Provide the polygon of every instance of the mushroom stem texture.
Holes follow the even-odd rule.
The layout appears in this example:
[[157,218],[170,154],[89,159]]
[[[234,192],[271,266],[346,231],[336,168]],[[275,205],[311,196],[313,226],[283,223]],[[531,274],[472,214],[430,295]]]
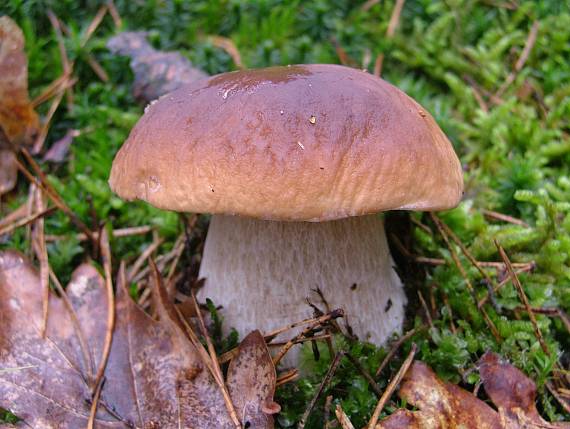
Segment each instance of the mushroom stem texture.
[[267,221],[237,216],[215,215],[211,219],[199,276],[206,278],[205,286],[200,292],[201,299],[210,298],[217,305],[222,305],[225,329],[236,328],[242,337],[256,328],[266,332],[312,316],[312,309],[307,305],[306,298],[317,304],[321,303],[314,290],[320,287],[331,308],[343,308],[346,313],[345,319],[359,338],[381,345],[393,332],[401,330],[404,318],[405,294],[389,251],[382,218],[377,215],[360,216],[319,223]]

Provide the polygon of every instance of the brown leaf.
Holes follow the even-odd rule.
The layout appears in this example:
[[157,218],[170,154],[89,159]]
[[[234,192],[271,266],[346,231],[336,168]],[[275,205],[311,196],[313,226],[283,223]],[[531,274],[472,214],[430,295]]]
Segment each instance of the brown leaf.
[[570,428],[570,425],[563,423],[548,423],[541,419],[534,405],[536,388],[533,382],[517,369],[505,362],[501,362],[498,356],[492,353],[486,353],[480,361],[481,376],[485,389],[499,410],[498,412],[469,392],[455,385],[441,381],[427,365],[419,361],[414,362],[405,376],[398,395],[420,411],[399,410],[377,425],[375,429],[394,429],[399,428],[424,429],[471,428],[475,429],[556,428]]
[[114,54],[131,57],[131,67],[135,75],[135,80],[133,90],[135,97],[147,103],[156,99],[163,95],[176,89],[185,84],[204,78],[208,75],[192,65],[190,61],[179,53],[175,52],[163,52],[155,50],[147,41],[145,32],[123,32],[108,41],[107,46]]
[[15,155],[11,150],[7,149],[0,149],[0,196],[12,190],[16,184],[17,178],[17,166],[15,162]]
[[229,392],[241,422],[251,428],[273,427],[273,420],[272,415],[280,412],[280,406],[273,401],[276,385],[276,370],[262,334],[256,330],[247,335],[238,348],[238,355],[231,360],[228,370],[227,383]]
[[[42,303],[39,278],[35,268],[21,255],[15,252],[1,252],[0,257],[0,390],[0,406],[10,410],[23,419],[26,424],[34,428],[85,427],[89,417],[93,378],[103,351],[107,313],[104,280],[93,266],[84,264],[75,271],[66,292],[77,322],[75,326],[63,299],[51,296],[46,340],[40,338]],[[115,330],[96,420],[97,428],[157,428],[161,427],[228,428],[232,427],[221,393],[189,342],[167,308],[161,305],[162,299],[155,299],[161,320],[153,320],[132,301],[123,283],[117,286]],[[240,381],[249,376],[267,383],[246,391],[240,385],[235,391],[239,397],[267,399],[272,397],[275,378],[274,369],[272,379],[265,365],[256,377],[249,372],[255,367],[235,363],[232,378]],[[244,356],[261,357],[259,344],[242,343]],[[268,419],[262,427],[272,427],[272,420]]]
[[48,161],[56,163],[60,163],[64,161],[69,151],[69,148],[73,142],[74,138],[80,135],[80,132],[77,130],[69,129],[63,137],[55,142],[51,146],[44,156],[42,161]]
[[24,50],[24,37],[22,31],[14,21],[7,16],[1,16],[0,21],[0,127],[8,141],[15,145],[24,144],[29,144],[38,130],[39,124],[38,116],[31,105],[28,93],[28,76],[27,59]]

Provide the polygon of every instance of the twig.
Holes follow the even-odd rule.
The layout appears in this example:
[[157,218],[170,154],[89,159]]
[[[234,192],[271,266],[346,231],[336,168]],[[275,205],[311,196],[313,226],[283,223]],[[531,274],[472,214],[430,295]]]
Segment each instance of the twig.
[[194,291],[191,291],[191,298],[193,301],[198,319],[200,328],[205,339],[213,369],[219,382],[219,386],[221,390],[231,419],[237,429],[241,429],[241,425],[230,396],[224,381],[224,377],[219,364],[214,346],[205,325],[200,308],[195,296]]
[[514,224],[525,227],[529,227],[529,225],[525,222],[520,219],[504,214],[495,211],[483,209],[480,211],[484,214],[483,215],[489,218],[498,220]]
[[539,28],[539,21],[535,21],[532,26],[527,37],[523,50],[519,58],[515,64],[514,70],[510,72],[505,81],[497,91],[495,95],[498,97],[502,96],[508,87],[513,83],[517,76],[520,71],[524,66],[536,41]]
[[354,427],[351,422],[347,415],[345,414],[340,405],[341,404],[337,404],[335,411],[335,414],[342,428],[343,429],[354,429]]
[[92,396],[92,400],[90,410],[89,421],[88,419],[87,429],[94,429],[95,422],[97,410],[104,381],[102,378],[97,385],[94,392]]
[[49,273],[51,280],[62,299],[68,311],[72,323],[76,332],[83,357],[87,374],[86,378],[89,384],[93,382],[93,374],[94,366],[85,337],[74,308],[67,294],[56,275],[50,267]]
[[[379,376],[383,370],[392,359],[401,346],[414,335],[420,330],[418,328],[414,328],[409,330],[406,334],[402,336],[393,344],[391,349],[381,363],[375,373],[375,377]],[[422,329],[424,328],[419,328]]]
[[377,396],[379,397],[383,394],[379,386],[370,374],[362,365],[358,359],[348,352],[346,352],[346,356],[350,361],[356,368],[360,373],[368,382],[370,386]]
[[325,424],[324,429],[328,429],[330,426],[329,422],[330,418],[330,414],[332,405],[332,399],[333,399],[332,395],[328,395],[325,400],[324,410],[324,414],[323,418],[324,424]]
[[56,79],[47,86],[44,91],[31,101],[31,105],[35,108],[51,98],[52,97],[60,92],[68,89],[72,87],[78,80],[74,78],[72,79],[69,74],[64,73],[63,75]]
[[113,20],[114,24],[117,29],[120,29],[122,26],[122,20],[118,11],[113,1],[114,0],[108,0],[107,3],[107,7],[108,5],[109,12]]
[[[504,279],[493,287],[484,297],[479,300],[478,304],[478,308],[482,307],[485,304],[491,299],[492,295],[496,293],[504,286],[509,283],[512,279],[510,275]],[[530,271],[534,269],[534,264],[533,264],[526,267],[522,268],[515,271],[516,275]]]
[[29,224],[37,220],[53,213],[57,208],[53,206],[44,210],[35,212],[34,214],[21,218],[15,222],[4,226],[0,227],[0,235],[8,234],[9,233],[16,229]]
[[423,295],[420,290],[417,290],[417,294],[419,298],[421,304],[423,308],[426,315],[427,321],[430,328],[433,328],[433,322],[429,309],[423,296]]
[[41,169],[25,148],[21,148],[21,152],[39,178],[34,177],[16,157],[16,163],[19,169],[31,183],[41,188],[48,197],[53,201],[55,205],[65,213],[77,227],[83,231],[86,235],[94,244],[97,242],[93,234],[89,229],[66,204],[49,182]]
[[34,154],[38,154],[42,149],[46,139],[52,119],[60,104],[64,94],[64,90],[60,89],[54,100],[52,102],[49,109],[45,119],[41,127],[32,149]]
[[[133,227],[129,227],[120,229],[113,230],[113,238],[118,238],[131,236],[138,235],[143,235],[153,231],[155,229],[151,226],[146,225],[146,226]],[[63,235],[46,235],[46,241],[50,242],[64,240],[68,238]],[[83,233],[79,233],[74,236],[79,241],[84,241],[89,238]],[[98,240],[98,232],[93,232],[94,238]]]
[[213,45],[224,50],[232,59],[236,66],[240,69],[246,68],[242,61],[240,53],[237,47],[234,42],[230,39],[222,36],[212,35],[209,39]]
[[320,319],[328,316],[327,321],[331,321],[335,318],[344,316],[344,311],[341,309],[337,309],[325,315],[318,318],[302,331],[298,334],[289,340],[279,351],[273,358],[273,362],[275,366],[279,363],[288,351],[292,348],[294,344],[301,339],[307,338],[311,332],[316,328],[314,327],[321,325],[326,322],[321,321],[317,322]]
[[536,318],[520,281],[516,273],[515,273],[508,257],[502,246],[495,239],[495,244],[503,261],[504,261],[510,276],[517,291],[519,296],[519,298],[524,305],[529,316],[531,322],[534,329],[535,335],[546,355],[550,356],[551,354],[545,342],[541,332],[538,326]]
[[[103,348],[101,359],[95,378],[95,388],[101,384],[104,374],[109,356],[112,343],[115,323],[115,300],[113,291],[112,276],[112,269],[111,252],[107,233],[105,227],[103,227],[100,234],[100,251],[105,279],[105,283],[107,294],[107,323]],[[118,271],[122,276],[124,269]],[[123,282],[124,280],[121,276],[120,281]],[[121,283],[124,285],[127,283]]]
[[[548,316],[559,317],[567,330],[570,334],[570,318],[565,312],[558,308],[548,308],[532,307],[532,310],[534,313],[546,315]],[[526,311],[526,307],[517,307],[513,310],[519,310]]]
[[294,380],[298,378],[299,377],[299,373],[298,369],[294,368],[279,375],[276,382],[276,387],[285,384]]
[[342,351],[339,351],[329,366],[328,370],[313,397],[309,403],[298,424],[296,429],[303,429],[305,426],[308,418],[314,407],[324,390],[328,385],[331,382],[332,378],[338,367],[342,358],[346,354]]
[[97,12],[93,19],[90,23],[85,32],[80,44],[80,47],[83,48],[96,30],[102,21],[108,9],[108,5],[102,5]]
[[[477,303],[477,299],[474,288],[455,250],[451,244],[447,232],[442,223],[436,215],[432,212],[430,212],[432,219],[436,225],[448,248],[455,264],[464,280],[468,290],[476,305]],[[488,315],[484,307],[479,309],[482,314],[485,321],[498,343],[502,341],[500,334],[492,321]]]
[[[73,71],[73,64],[69,61],[65,47],[60,21],[53,11],[51,9],[47,11],[48,18],[54,30],[58,44],[58,48],[60,52],[60,56],[64,73],[66,79],[70,77]],[[67,100],[67,104],[69,110],[73,102],[73,93],[71,87],[67,87],[69,88],[64,88],[66,94]]]
[[388,385],[384,393],[378,402],[373,414],[368,424],[368,429],[374,429],[379,418],[380,414],[389,398],[390,398],[392,394],[409,368],[413,361],[416,351],[417,347],[415,343],[413,343],[410,351],[406,359],[398,372]]
[[455,233],[451,229],[448,225],[439,218],[436,214],[432,212],[431,216],[434,221],[439,229],[443,228],[448,236],[459,246],[462,252],[465,256],[475,267],[488,283],[494,287],[496,287],[496,284],[490,277],[482,268],[480,263],[475,259],[467,248]]
[[555,387],[552,383],[551,381],[548,381],[545,383],[547,388],[552,395],[558,402],[563,408],[566,412],[566,413],[570,413],[570,405],[569,401],[563,399],[562,395],[557,391]]
[[[386,33],[386,38],[389,39],[393,38],[394,35],[399,23],[401,14],[405,1],[406,0],[396,0],[390,19],[388,27]],[[378,77],[381,75],[384,57],[384,53],[380,53],[377,57],[375,62],[374,71],[374,75]]]
[[[43,312],[42,325],[40,331],[40,337],[45,338],[48,320],[49,302],[49,269],[48,256],[44,233],[44,222],[43,217],[38,217],[34,223],[33,234],[33,246],[40,265],[40,282],[42,293],[42,304]],[[45,211],[44,206],[45,208],[44,198],[42,192],[39,188],[36,188],[34,199],[37,211],[41,213]]]
[[139,256],[134,263],[131,268],[128,272],[127,277],[127,282],[129,283],[133,281],[133,279],[139,271],[143,264],[152,254],[163,242],[163,239],[155,239]]

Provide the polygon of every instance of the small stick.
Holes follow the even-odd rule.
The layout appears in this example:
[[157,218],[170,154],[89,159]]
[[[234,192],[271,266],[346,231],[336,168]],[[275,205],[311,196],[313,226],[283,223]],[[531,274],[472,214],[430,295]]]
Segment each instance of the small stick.
[[[432,212],[429,212],[432,218],[444,240],[449,250],[453,260],[465,282],[467,288],[476,305],[477,303],[477,299],[474,288],[455,250],[451,244],[447,232],[442,223],[436,215]],[[479,309],[482,314],[485,321],[497,341],[501,342],[501,337],[496,327],[488,315],[484,307]]]
[[[406,0],[396,0],[390,19],[388,27],[386,33],[386,39],[391,39],[394,35],[399,23],[401,14],[405,1]],[[380,53],[377,57],[375,62],[374,71],[374,75],[378,77],[381,75],[384,57],[384,53]]]
[[368,424],[368,429],[374,429],[378,421],[380,414],[389,398],[390,398],[392,394],[409,368],[413,361],[417,348],[416,344],[413,342],[410,352],[395,377],[392,379],[384,393],[380,399]]
[[163,242],[163,239],[155,239],[139,256],[134,263],[131,268],[128,272],[127,277],[127,282],[130,283],[139,271],[143,264],[152,254]]
[[494,239],[497,248],[501,257],[505,263],[507,269],[519,296],[519,298],[524,305],[529,316],[531,322],[534,329],[535,335],[540,344],[543,351],[549,356],[551,355],[550,351],[547,346],[540,330],[538,326],[536,318],[520,281],[514,270],[506,253],[501,245]]
[[[532,307],[532,312],[549,316],[559,317],[562,321],[566,328],[569,333],[570,331],[570,318],[565,312],[558,308],[542,308]],[[522,307],[518,307],[513,310],[521,310],[526,311],[526,308]]]
[[435,213],[431,212],[432,218],[438,227],[438,229],[443,228],[447,234],[460,248],[462,252],[467,258],[475,267],[490,285],[496,288],[496,284],[490,277],[481,267],[479,263],[472,255],[467,248],[459,238]]
[[65,213],[78,228],[82,230],[93,243],[98,243],[92,232],[65,203],[49,182],[39,166],[24,147],[21,152],[32,167],[35,172],[38,176],[38,178],[34,177],[16,157],[16,163],[19,169],[31,183],[41,188],[48,197],[53,201],[55,205]]
[[384,369],[394,356],[400,347],[409,339],[414,335],[421,329],[425,329],[422,327],[420,328],[414,328],[410,330],[404,335],[399,338],[393,345],[391,349],[382,362],[379,366],[375,374],[375,377],[378,377]]
[[20,227],[25,226],[43,217],[51,214],[56,211],[56,207],[52,206],[44,210],[38,211],[32,215],[26,216],[17,220],[16,222],[0,227],[0,235],[7,234]]
[[342,428],[343,429],[354,429],[354,427],[351,422],[347,415],[345,414],[340,405],[339,403],[336,407],[335,414]]
[[[131,227],[113,230],[113,238],[118,238],[131,236],[138,235],[143,235],[153,231],[154,229],[152,226],[146,225],[147,226]],[[46,241],[50,242],[63,240],[67,238],[66,236],[50,235],[46,235]],[[89,238],[83,233],[79,233],[74,236],[79,241],[84,241]],[[93,236],[98,240],[98,232],[93,232]]]
[[[105,283],[107,294],[107,305],[108,311],[107,320],[107,324],[103,349],[100,363],[96,374],[94,384],[95,388],[94,395],[96,392],[97,387],[101,385],[109,356],[113,337],[115,322],[115,300],[113,291],[112,276],[112,269],[111,252],[108,239],[108,235],[105,228],[103,227],[100,234],[100,251],[105,279]],[[124,270],[119,270],[120,274],[124,274]],[[121,275],[120,281],[124,281]]]
[[104,379],[101,379],[97,385],[93,394],[92,399],[90,410],[89,421],[88,419],[87,429],[95,429],[95,422],[97,410],[99,402],[103,384],[104,384]]
[[562,395],[558,392],[554,386],[551,381],[548,381],[545,383],[547,388],[554,398],[555,398],[565,411],[566,413],[570,413],[570,405],[567,401],[563,399]]
[[418,290],[417,289],[417,294],[419,298],[421,304],[423,308],[426,315],[427,321],[430,328],[433,328],[433,321],[428,307],[422,293]]
[[57,291],[60,295],[69,313],[71,321],[76,332],[83,357],[85,367],[87,371],[87,379],[90,384],[93,380],[93,374],[94,366],[85,337],[74,308],[67,294],[56,275],[50,267],[49,271],[50,277]]
[[[504,286],[509,283],[512,279],[510,275],[504,279],[493,287],[489,293],[479,300],[478,305],[477,303],[479,309],[491,299],[491,295],[497,292]],[[534,265],[528,265],[527,267],[520,269],[516,270],[515,272],[517,275],[534,269]]]
[[320,397],[324,390],[329,384],[331,382],[332,378],[338,367],[342,358],[346,353],[342,351],[339,351],[331,363],[327,372],[315,394],[308,405],[299,422],[296,429],[303,429],[316,403]]
[[505,81],[497,91],[495,95],[498,97],[501,97],[509,86],[513,83],[521,69],[523,68],[529,56],[531,51],[535,44],[537,38],[539,27],[539,21],[535,21],[532,26],[527,37],[523,50],[520,56],[515,65],[514,70],[510,72]]
[[[73,71],[73,64],[69,61],[66,50],[64,41],[60,22],[58,18],[50,8],[47,12],[48,18],[54,30],[58,44],[58,48],[60,52],[60,56],[64,72],[63,76],[67,77],[66,79],[70,77]],[[67,99],[68,110],[73,103],[73,95],[72,90],[69,86],[69,88],[62,88],[61,90],[65,91]]]
[[122,20],[118,11],[113,1],[114,0],[108,0],[107,3],[108,9],[113,21],[116,28],[119,29],[122,27]]
[[328,395],[325,400],[324,410],[324,414],[323,419],[325,424],[324,429],[328,429],[330,426],[329,422],[331,409],[332,407],[332,399],[333,399],[332,395]]
[[205,325],[198,302],[197,301],[193,290],[191,293],[191,298],[193,301],[201,330],[206,342],[213,369],[219,382],[219,385],[232,421],[237,429],[241,429],[241,425],[230,396],[224,381],[224,377],[219,364],[214,346]]
[[80,44],[80,47],[83,48],[96,30],[102,21],[108,9],[108,5],[102,5],[97,12],[93,19],[90,23],[84,35]]
[[279,375],[276,382],[276,387],[295,380],[299,377],[299,373],[298,369],[293,369]]
[[321,325],[326,322],[315,323],[319,319],[328,316],[328,321],[329,321],[335,318],[344,316],[344,312],[342,309],[338,309],[318,318],[314,320],[316,321],[312,323],[297,335],[289,340],[280,350],[273,358],[273,362],[276,367],[278,364],[285,355],[293,346],[298,340],[307,338],[311,332],[316,328],[314,327]]
[[225,51],[232,59],[236,66],[240,69],[245,69],[246,67],[243,63],[240,53],[237,47],[234,42],[230,39],[225,37],[213,35],[209,37],[210,42],[215,46]]
[[318,317],[314,318],[305,319],[301,321],[293,323],[269,332],[264,335],[265,342],[270,342],[278,335],[282,333],[300,326],[307,325],[315,326],[323,324],[331,320],[344,316],[344,311],[341,309],[335,309],[330,312]]
[[45,119],[41,127],[32,149],[34,154],[38,154],[41,151],[48,133],[51,122],[63,98],[65,92],[61,88],[52,102],[49,109]]
[[483,209],[480,211],[484,214],[483,215],[492,219],[494,219],[514,224],[528,228],[529,226],[528,224],[520,219],[504,214],[494,211]]
[[366,369],[362,365],[358,359],[348,352],[346,352],[346,356],[356,368],[365,379],[367,380],[375,394],[379,397],[383,394],[376,382]]
[[19,207],[7,214],[4,218],[0,219],[0,228],[2,228],[9,224],[16,222],[27,215],[27,208],[25,203],[24,203],[19,206]]
[[[42,325],[40,331],[41,338],[45,338],[48,320],[49,302],[49,269],[48,256],[44,232],[44,222],[43,217],[38,217],[34,223],[33,236],[34,249],[40,265],[40,283],[43,297],[42,302],[43,314]],[[34,197],[36,209],[40,212],[45,212],[44,199],[43,195],[40,189],[36,188]]]

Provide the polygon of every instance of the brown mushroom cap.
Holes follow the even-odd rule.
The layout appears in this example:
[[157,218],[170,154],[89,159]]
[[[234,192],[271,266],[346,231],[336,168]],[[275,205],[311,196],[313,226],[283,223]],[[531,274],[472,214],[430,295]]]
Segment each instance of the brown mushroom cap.
[[295,221],[322,221],[395,209],[434,210],[451,208],[457,205],[461,197],[463,185],[461,166],[451,144],[429,113],[403,92],[381,79],[360,70],[334,65],[300,65],[225,73],[193,83],[164,96],[148,107],[114,160],[109,183],[118,195],[128,200],[142,199],[160,208],[179,211],[234,214],[264,219]]

